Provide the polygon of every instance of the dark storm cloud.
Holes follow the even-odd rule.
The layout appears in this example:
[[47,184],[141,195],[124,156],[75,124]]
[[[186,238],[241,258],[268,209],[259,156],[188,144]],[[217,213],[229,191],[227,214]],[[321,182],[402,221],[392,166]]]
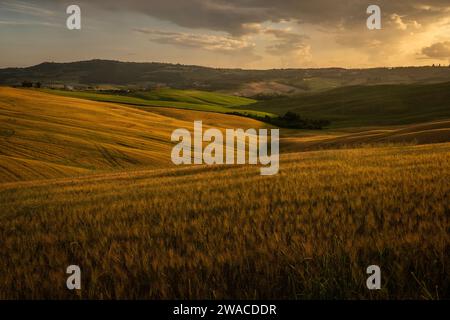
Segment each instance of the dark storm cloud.
[[[393,13],[421,23],[431,22],[436,18],[450,15],[450,0],[376,0],[372,1],[366,0],[277,0],[140,0],[81,0],[68,2],[52,0],[29,0],[22,3],[32,3],[39,5],[55,6],[68,5],[74,3],[85,6],[91,10],[100,9],[106,11],[129,11],[136,12],[171,22],[183,27],[192,28],[201,28],[219,31],[224,31],[234,35],[240,35],[251,32],[250,28],[245,28],[246,24],[269,21],[292,20],[302,23],[309,23],[332,27],[351,28],[357,25],[365,24],[367,6],[374,3],[381,7],[383,16],[390,17]],[[99,19],[104,19],[100,15]]]
[[172,22],[180,26],[191,28],[203,28],[212,30],[223,31],[236,35],[252,32],[245,25],[251,23],[261,23],[267,21],[293,20],[301,22],[330,26],[352,27],[357,24],[364,24],[367,16],[366,11],[369,4],[377,4],[381,7],[383,15],[388,17],[394,13],[412,20],[417,20],[421,23],[449,14],[450,0],[381,0],[377,1],[357,0],[313,0],[309,1],[295,0],[166,0],[135,0],[121,1],[117,0],[91,1],[81,0],[80,3],[84,3],[108,10],[127,10],[142,13],[157,18]]

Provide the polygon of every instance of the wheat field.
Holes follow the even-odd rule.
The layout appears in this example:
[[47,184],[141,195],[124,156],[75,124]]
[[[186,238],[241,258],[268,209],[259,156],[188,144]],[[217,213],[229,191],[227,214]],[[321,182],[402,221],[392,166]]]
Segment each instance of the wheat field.
[[7,182],[76,176],[106,171],[140,168],[162,168],[172,166],[170,155],[173,144],[170,139],[172,131],[178,128],[187,128],[192,130],[194,120],[202,120],[205,128],[213,127],[221,129],[238,127],[246,129],[264,127],[263,123],[247,118],[216,113],[153,107],[146,111],[113,103],[97,102],[48,94],[38,91],[0,87],[0,182]]
[[[421,146],[395,146],[286,154],[280,158],[280,174],[263,178],[255,166],[195,166],[182,168],[123,171],[81,177],[4,183],[0,185],[0,244],[2,255],[0,262],[0,298],[64,299],[165,299],[169,298],[194,299],[244,298],[331,299],[450,299],[449,248],[450,143]],[[82,290],[74,292],[65,289],[66,267],[71,264],[80,265],[82,272]],[[380,265],[382,274],[382,290],[371,291],[365,287],[366,267],[373,264]]]

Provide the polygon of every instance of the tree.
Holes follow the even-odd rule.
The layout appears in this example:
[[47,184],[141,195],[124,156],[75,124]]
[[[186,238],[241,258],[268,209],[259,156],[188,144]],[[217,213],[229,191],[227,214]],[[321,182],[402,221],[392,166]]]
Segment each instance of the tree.
[[31,88],[33,85],[33,83],[29,81],[26,81],[26,80],[22,82],[22,87]]

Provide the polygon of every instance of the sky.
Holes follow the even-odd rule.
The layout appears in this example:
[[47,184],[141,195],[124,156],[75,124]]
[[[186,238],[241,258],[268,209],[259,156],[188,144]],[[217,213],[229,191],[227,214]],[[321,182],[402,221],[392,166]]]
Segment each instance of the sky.
[[[109,0],[39,0],[0,0],[0,67],[24,67],[46,62],[65,62],[96,59],[108,59],[124,61],[181,63],[226,68],[264,69],[279,68],[310,68],[333,67],[359,68],[430,65],[435,64],[450,64],[450,0],[339,0],[129,0],[125,1]],[[74,4],[81,8],[81,30],[70,30],[66,27],[67,7]],[[381,10],[381,30],[368,30],[366,23],[368,16],[367,9],[369,5],[378,5]]]

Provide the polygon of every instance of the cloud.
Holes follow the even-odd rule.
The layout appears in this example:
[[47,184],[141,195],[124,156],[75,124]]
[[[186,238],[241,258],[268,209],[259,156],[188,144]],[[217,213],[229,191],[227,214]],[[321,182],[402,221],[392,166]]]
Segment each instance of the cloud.
[[0,8],[2,11],[6,11],[20,14],[24,14],[32,16],[43,17],[53,16],[56,13],[52,10],[50,10],[38,5],[29,4],[25,2],[17,1],[13,2],[6,2],[0,3]]
[[[240,62],[247,54],[251,63],[251,56],[262,55],[262,61],[258,66],[270,67],[273,62],[284,55],[288,66],[294,55],[297,61],[305,61],[299,57],[310,57],[313,51],[316,65],[329,65],[337,61],[345,66],[368,65],[385,65],[420,64],[420,59],[417,54],[423,50],[422,58],[431,55],[443,55],[442,48],[437,45],[424,48],[434,42],[447,40],[450,29],[450,0],[378,0],[373,3],[366,0],[277,0],[163,0],[76,0],[81,7],[85,22],[83,27],[93,25],[101,32],[110,32],[122,36],[132,45],[134,38],[127,38],[125,34],[134,28],[143,28],[140,33],[146,34],[148,39],[154,43],[204,50],[206,56],[215,57],[211,52],[222,54],[218,59],[240,67],[245,66]],[[16,11],[27,12],[57,12],[53,20],[45,18],[45,22],[60,22],[65,16],[66,1],[52,0],[0,0],[0,10],[4,4],[20,4],[9,11],[0,11],[0,24],[22,23]],[[366,10],[369,4],[380,5],[382,17],[382,30],[368,30],[366,26],[367,15]],[[25,28],[17,28],[20,33]],[[211,57],[212,64],[217,62]],[[178,49],[175,54],[182,54]],[[158,55],[158,49],[153,54]]]
[[0,2],[0,25],[4,26],[21,27],[60,27],[55,18],[55,11],[44,7],[20,1],[12,2],[4,1],[6,2]]
[[405,31],[406,30],[410,28],[419,29],[421,28],[421,24],[414,20],[410,21],[405,21],[400,15],[396,14],[391,14],[390,17],[391,22],[395,25],[397,29]]
[[264,34],[274,36],[275,40],[271,42],[271,44],[266,47],[266,51],[270,54],[275,55],[291,54],[292,53],[299,55],[306,56],[310,56],[310,46],[305,43],[305,40],[309,38],[307,36],[291,32],[290,30],[280,29],[270,29],[270,28],[263,31]]
[[256,45],[243,38],[238,38],[227,36],[203,34],[199,34],[176,32],[170,32],[148,29],[133,29],[135,31],[149,36],[149,40],[156,43],[163,44],[194,48],[198,48],[210,51],[228,54],[233,54],[241,52],[251,52]]
[[55,23],[46,22],[32,21],[14,21],[0,20],[0,25],[13,26],[35,26],[54,27],[59,27],[61,26]]
[[425,57],[435,59],[450,59],[450,41],[443,41],[445,42],[441,42],[435,43],[430,46],[426,47],[422,49],[422,53]]
[[407,25],[407,24],[403,22],[402,17],[397,14],[393,14],[390,16],[390,20],[391,19],[398,29],[402,30],[406,30],[408,26]]
[[[308,23],[329,28],[344,28],[349,30],[358,25],[365,26],[365,21],[367,17],[366,10],[369,4],[366,0],[317,0],[311,1],[289,0],[189,0],[130,0],[126,1],[118,0],[77,0],[80,5],[94,6],[98,9],[113,11],[132,11],[170,22],[182,27],[197,29],[207,29],[217,31],[223,31],[236,36],[254,32],[249,26],[270,22],[291,21],[301,23]],[[388,18],[394,14],[397,27],[404,28],[405,20],[422,24],[434,21],[438,18],[448,16],[450,5],[449,0],[378,0],[377,3],[381,8],[383,16]],[[39,3],[56,3],[56,0],[40,0]]]
[[311,56],[311,47],[305,41],[310,38],[304,35],[292,32],[289,28],[284,29],[266,28],[259,24],[253,24],[244,26],[252,31],[253,35],[241,36],[201,34],[185,32],[171,32],[153,29],[135,28],[134,31],[147,36],[149,40],[155,43],[195,49],[200,49],[221,54],[237,56],[245,56],[247,60],[252,61],[258,60],[262,58],[255,53],[256,44],[252,41],[256,35],[262,36],[264,40],[266,53],[274,56],[281,57],[288,61],[294,59],[301,61],[310,60]]

